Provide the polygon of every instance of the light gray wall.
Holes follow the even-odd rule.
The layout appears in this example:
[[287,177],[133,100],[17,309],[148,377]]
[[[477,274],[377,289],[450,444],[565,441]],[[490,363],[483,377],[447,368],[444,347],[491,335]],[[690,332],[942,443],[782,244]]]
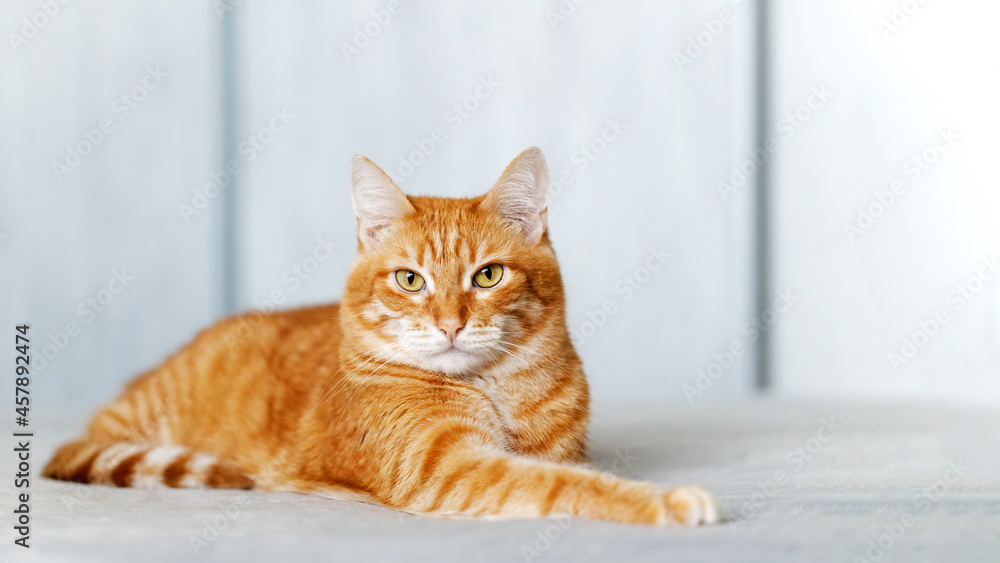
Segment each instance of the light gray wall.
[[[280,289],[285,297],[282,307],[338,299],[355,243],[346,179],[349,157],[362,152],[397,175],[399,157],[415,150],[414,142],[442,128],[447,137],[402,185],[411,194],[472,195],[486,191],[512,157],[531,144],[543,148],[555,177],[569,170],[575,179],[552,199],[550,220],[568,291],[570,325],[585,330],[588,314],[609,300],[619,309],[580,346],[598,402],[640,395],[686,404],[683,389],[736,340],[752,315],[750,186],[723,202],[716,188],[751,140],[752,129],[752,7],[723,0],[699,3],[585,3],[553,27],[546,16],[561,3],[400,3],[402,9],[349,63],[341,49],[386,3],[285,2],[256,0],[223,15],[235,23],[238,81],[235,85],[236,139],[225,140],[221,126],[220,18],[208,2],[71,2],[16,53],[8,44],[0,50],[0,218],[0,316],[7,327],[30,321],[37,352],[71,320],[82,328],[35,379],[39,408],[93,408],[139,371],[154,365],[223,312],[221,215],[226,197],[236,198],[236,299],[245,311]],[[116,129],[60,183],[50,165],[105,117]],[[124,121],[110,108],[115,99],[139,84],[147,65],[160,66],[168,75]],[[747,352],[704,392],[711,397],[745,394],[751,387],[752,356]],[[121,267],[136,279],[88,324],[77,304],[97,295]],[[600,135],[607,119],[617,119],[627,127],[585,171],[573,156],[578,147]],[[319,237],[328,238],[340,247],[294,290],[283,274],[313,254]],[[628,300],[615,289],[647,261],[652,246],[672,255]],[[238,145],[270,124],[275,108],[295,115],[251,161]],[[476,92],[481,76],[500,84],[457,129],[444,112]],[[241,171],[218,197],[197,200],[196,195],[226,163],[224,154],[234,154]],[[728,19],[690,63],[678,68],[675,56],[719,17]],[[16,0],[0,6],[7,32],[39,9],[34,1]],[[179,205],[206,206],[185,219]]]
[[[440,128],[446,137],[401,185],[409,193],[467,197],[485,192],[516,153],[533,144],[545,151],[554,179],[567,170],[574,180],[553,193],[550,209],[551,232],[567,285],[570,327],[589,335],[580,347],[597,398],[651,395],[685,403],[683,389],[737,338],[749,316],[751,249],[748,191],[723,203],[715,188],[751,135],[752,8],[727,1],[692,3],[587,3],[551,27],[545,13],[558,10],[559,2],[470,3],[466,2],[400,3],[401,9],[360,54],[345,58],[342,49],[386,2],[365,2],[350,10],[324,2],[299,3],[296,10],[274,0],[251,2],[240,8],[243,121],[251,131],[263,125],[274,107],[286,108],[297,116],[240,178],[242,249],[241,304],[248,308],[280,289],[292,304],[328,301],[340,295],[356,240],[346,178],[350,156],[362,152],[399,179],[399,160],[418,148],[414,144]],[[731,9],[731,22],[702,54],[679,70],[672,57],[724,9]],[[282,281],[283,272],[312,254],[318,237],[329,236],[342,247],[299,287]],[[719,396],[745,393],[751,386],[752,360],[747,352],[706,393]],[[573,154],[600,135],[608,119],[622,121],[627,127],[584,171]],[[447,111],[476,92],[481,77],[490,77],[500,85],[458,127]],[[624,291],[629,277],[660,247],[673,256],[632,295]],[[614,313],[594,332],[586,324],[608,300]]]
[[[803,123],[775,159],[774,265],[776,286],[792,288],[801,298],[775,325],[775,382],[778,392],[791,396],[831,397],[841,395],[996,402],[1000,399],[1000,276],[982,268],[984,258],[1000,256],[1000,187],[995,170],[1000,147],[1000,37],[994,28],[1000,12],[998,3],[969,0],[919,3],[860,0],[810,3],[776,1],[773,42],[775,87],[770,110],[776,121],[805,101],[814,86],[823,85],[834,93],[831,100]],[[924,171],[911,159],[934,145],[941,129],[951,129],[959,137]],[[960,296],[955,287],[967,283],[980,290],[971,300]],[[875,192],[887,192],[899,179],[901,195],[882,195],[883,206]],[[859,207],[881,216],[871,221],[860,218]],[[948,320],[937,329],[929,321],[940,313]],[[904,337],[926,345],[904,350]],[[847,233],[844,226],[861,222],[866,229]],[[974,280],[981,272],[993,278],[984,282]]]
[[[20,0],[0,3],[5,41],[0,47],[0,231],[0,330],[4,335],[4,365],[13,365],[13,325],[30,322],[36,368],[32,390],[37,412],[68,408],[90,409],[119,390],[123,381],[165,357],[218,315],[218,222],[213,211],[192,225],[182,222],[177,208],[204,179],[218,157],[218,19],[207,5],[198,2],[152,1],[69,2],[48,19],[37,2]],[[87,152],[88,136],[98,144],[70,173],[56,174],[52,162],[67,162],[67,144]],[[8,33],[23,34],[23,17],[47,23],[22,45],[12,46]],[[120,97],[133,94],[143,99],[131,109]],[[115,280],[115,272],[130,279],[127,286]],[[96,133],[104,119],[107,133]]]

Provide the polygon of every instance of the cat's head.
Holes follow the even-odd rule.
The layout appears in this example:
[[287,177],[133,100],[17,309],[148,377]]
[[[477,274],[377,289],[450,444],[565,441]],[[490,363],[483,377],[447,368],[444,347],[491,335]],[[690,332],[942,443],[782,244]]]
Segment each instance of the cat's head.
[[354,346],[382,360],[455,376],[468,376],[484,370],[501,368],[515,358],[536,362],[554,345],[570,346],[565,331],[563,288],[556,259],[548,238],[546,217],[549,176],[543,154],[536,148],[530,148],[516,156],[487,195],[465,199],[406,196],[381,169],[364,157],[356,156],[352,162],[351,191],[358,224],[359,249],[349,275],[342,308],[343,330]]

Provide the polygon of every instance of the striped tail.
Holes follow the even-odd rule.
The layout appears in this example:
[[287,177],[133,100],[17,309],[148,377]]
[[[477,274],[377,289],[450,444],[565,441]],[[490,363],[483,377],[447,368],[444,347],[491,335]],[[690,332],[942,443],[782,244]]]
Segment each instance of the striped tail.
[[87,441],[76,441],[62,445],[42,473],[44,477],[81,483],[113,485],[120,487],[153,488],[163,487],[249,489],[255,484],[251,478],[233,465],[210,455],[195,452],[183,446],[173,445],[152,445],[126,442],[106,443]]

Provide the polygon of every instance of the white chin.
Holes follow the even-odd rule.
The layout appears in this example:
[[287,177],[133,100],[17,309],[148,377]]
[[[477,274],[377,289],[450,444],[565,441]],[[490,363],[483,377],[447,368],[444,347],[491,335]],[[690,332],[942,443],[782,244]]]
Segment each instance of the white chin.
[[476,359],[472,354],[453,348],[452,349],[422,358],[420,364],[426,369],[443,373],[450,375],[462,375],[467,373],[476,365]]

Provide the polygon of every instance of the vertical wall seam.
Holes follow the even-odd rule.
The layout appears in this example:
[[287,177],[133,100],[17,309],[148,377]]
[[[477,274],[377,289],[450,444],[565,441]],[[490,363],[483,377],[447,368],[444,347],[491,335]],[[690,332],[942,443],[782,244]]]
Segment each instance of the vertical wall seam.
[[[772,290],[771,229],[770,223],[772,190],[770,169],[772,160],[759,167],[756,179],[754,205],[755,246],[755,289],[756,315],[770,307]],[[771,83],[770,20],[770,0],[757,0],[755,23],[755,82],[754,95],[755,127],[755,146],[764,148],[769,137]],[[760,391],[768,390],[772,384],[773,370],[772,353],[772,331],[763,331],[757,343],[755,375],[756,388]]]
[[[220,65],[221,75],[220,107],[221,131],[220,140],[222,144],[221,151],[222,161],[219,170],[226,170],[227,163],[236,159],[236,148],[238,107],[236,39],[236,13],[226,13],[222,16],[221,25]],[[239,305],[239,264],[238,251],[239,237],[237,216],[238,206],[239,179],[237,175],[229,178],[229,185],[221,191],[220,197],[221,215],[221,230],[220,251],[221,261],[220,300],[223,316],[235,313]]]

